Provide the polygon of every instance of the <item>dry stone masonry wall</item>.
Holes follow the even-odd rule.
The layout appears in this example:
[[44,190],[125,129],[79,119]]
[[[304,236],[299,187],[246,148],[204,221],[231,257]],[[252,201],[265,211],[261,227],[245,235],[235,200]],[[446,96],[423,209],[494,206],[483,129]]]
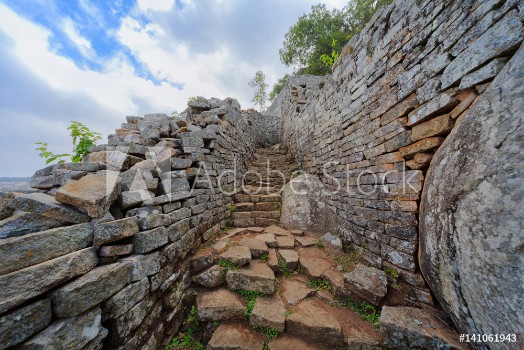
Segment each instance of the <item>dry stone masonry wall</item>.
[[[522,169],[512,165],[522,161],[522,94],[513,91],[519,86],[524,62],[519,50],[523,40],[524,3],[516,0],[465,1],[401,0],[379,11],[361,33],[346,44],[329,77],[297,77],[290,79],[281,96],[282,140],[308,173],[318,175],[331,192],[325,195],[326,201],[338,220],[339,231],[345,242],[361,250],[368,263],[379,268],[396,268],[402,280],[412,285],[410,292],[414,303],[432,304],[434,295],[450,314],[459,330],[471,333],[513,332],[522,335],[522,303],[523,287],[517,276],[522,275],[522,224],[511,208],[522,208]],[[481,231],[481,238],[494,244],[480,243],[477,238]],[[504,144],[511,156],[500,152]],[[421,277],[421,268],[432,292]],[[427,174],[431,163],[432,175]]]
[[0,204],[0,260],[4,263],[0,270],[0,350],[17,345],[20,349],[112,349],[156,349],[164,345],[177,331],[194,296],[188,289],[190,282],[188,256],[222,229],[231,213],[227,208],[232,198],[218,189],[232,193],[238,183],[235,178],[245,171],[245,159],[252,156],[257,141],[253,127],[252,112],[242,112],[237,101],[199,98],[188,102],[189,107],[178,120],[162,114],[153,114],[142,117],[127,117],[127,121],[109,137],[109,144],[93,147],[83,163],[66,163],[47,167],[34,175],[30,184],[41,192],[25,194],[15,193],[2,194]]

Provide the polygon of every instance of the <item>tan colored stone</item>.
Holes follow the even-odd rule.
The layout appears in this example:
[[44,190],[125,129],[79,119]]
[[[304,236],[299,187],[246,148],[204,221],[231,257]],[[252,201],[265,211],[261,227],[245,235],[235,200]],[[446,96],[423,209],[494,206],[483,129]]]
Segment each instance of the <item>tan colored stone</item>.
[[242,300],[239,295],[224,289],[219,289],[215,291],[202,292],[197,295],[196,304],[198,318],[202,321],[216,321],[236,319],[243,319],[245,307],[242,302]]
[[239,242],[239,246],[244,246],[249,248],[250,249],[252,258],[257,258],[264,254],[268,253],[268,248],[265,242],[256,238],[243,237]]
[[263,348],[264,341],[264,337],[243,324],[229,323],[222,323],[216,330],[213,335],[207,346],[207,349],[212,350],[226,350],[230,349],[239,350],[259,350]]
[[317,238],[306,236],[302,237],[295,237],[296,241],[303,247],[308,247],[316,245],[319,241],[319,239]]
[[285,236],[292,235],[290,231],[286,230],[275,225],[270,225],[272,226],[268,226],[264,231],[264,233],[272,234],[276,236]]
[[309,343],[299,338],[292,337],[288,335],[284,335],[269,343],[269,348],[272,350],[290,350],[294,349],[301,350],[321,350],[321,348],[314,344]]
[[279,260],[285,261],[284,262],[288,270],[293,271],[297,269],[299,263],[299,259],[298,254],[296,251],[289,249],[279,249],[278,252]]
[[323,302],[310,300],[307,300],[300,303],[295,311],[288,317],[286,327],[286,333],[295,336],[311,340],[319,344],[325,345],[340,346],[344,345],[344,338],[342,334],[342,329],[340,323],[320,306]]
[[293,235],[289,235],[291,236],[277,236],[276,238],[278,243],[278,247],[281,248],[293,249],[294,247],[294,243],[295,239]]
[[307,275],[313,278],[320,278],[326,270],[332,266],[331,262],[325,259],[312,257],[313,258],[306,258],[300,257],[299,260],[300,264],[304,270]]
[[296,280],[288,279],[282,279],[279,286],[280,292],[288,304],[293,305],[297,304],[304,299],[312,296],[316,294],[315,290],[308,287],[302,282]]
[[219,256],[219,258],[230,262],[238,266],[242,266],[250,263],[251,259],[251,252],[249,248],[245,246],[233,246]]
[[285,328],[285,314],[286,310],[283,302],[278,294],[274,294],[273,296],[266,296],[257,298],[249,320],[250,325],[254,327],[266,328],[272,328],[282,333]]
[[243,267],[237,270],[229,270],[226,275],[227,284],[229,289],[238,290],[242,289],[247,290],[256,291],[267,294],[273,294],[275,291],[275,276],[272,270],[265,263],[254,263],[254,262],[246,267]]
[[440,146],[445,139],[441,137],[430,137],[432,138],[427,138],[419,141],[408,146],[400,148],[399,152],[405,157],[410,158],[418,153],[426,152],[430,150],[434,149]]
[[105,173],[99,173],[85,176],[78,180],[70,181],[58,190],[55,197],[58,202],[78,207],[86,210],[91,217],[98,218],[104,215],[118,195],[119,190],[118,177],[116,173],[107,172]]
[[439,116],[429,120],[423,123],[416,125],[412,128],[411,139],[413,141],[417,141],[429,137],[437,135],[445,134],[450,132],[453,126],[452,120],[449,114],[444,114],[446,115]]
[[263,241],[269,248],[274,248],[278,247],[278,243],[274,235],[273,234],[269,234],[266,233],[262,234],[258,234],[256,237],[256,239]]

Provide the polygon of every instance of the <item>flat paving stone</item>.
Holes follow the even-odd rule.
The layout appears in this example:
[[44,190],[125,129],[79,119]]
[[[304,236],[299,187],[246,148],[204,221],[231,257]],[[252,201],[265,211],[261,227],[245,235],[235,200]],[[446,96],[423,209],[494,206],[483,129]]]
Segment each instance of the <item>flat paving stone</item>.
[[287,303],[291,305],[295,305],[304,299],[315,295],[316,291],[308,287],[303,283],[295,280],[287,279],[281,279],[279,285],[280,293]]
[[289,231],[279,227],[275,225],[270,225],[272,226],[268,226],[264,231],[264,233],[272,234],[278,236],[289,236],[293,234]]
[[230,262],[238,266],[243,266],[250,263],[251,259],[251,252],[249,248],[245,246],[233,246],[219,256],[219,258]]
[[267,294],[273,294],[275,291],[275,276],[273,270],[266,265],[267,264],[254,262],[249,265],[236,270],[229,270],[226,275],[227,284],[229,289],[236,290],[244,289],[245,290],[256,291]]
[[197,307],[197,315],[200,321],[216,321],[236,319],[243,319],[244,315],[245,307],[240,296],[225,289],[218,289],[218,290],[206,292],[202,292],[197,295],[196,305]]
[[295,240],[294,236],[290,235],[291,236],[277,236],[276,238],[278,243],[278,247],[281,248],[288,249],[292,249],[294,248]]
[[265,242],[256,238],[243,237],[239,242],[239,246],[244,246],[249,248],[251,252],[252,258],[258,258],[262,255],[268,253],[268,248]]
[[206,349],[211,350],[261,350],[266,339],[260,334],[255,332],[249,327],[243,324],[235,323],[222,323],[215,331],[211,339],[208,344]]
[[258,297],[257,298],[249,320],[250,325],[263,328],[273,328],[280,332],[284,332],[286,319],[285,316],[286,308],[279,294],[275,294],[271,296]]

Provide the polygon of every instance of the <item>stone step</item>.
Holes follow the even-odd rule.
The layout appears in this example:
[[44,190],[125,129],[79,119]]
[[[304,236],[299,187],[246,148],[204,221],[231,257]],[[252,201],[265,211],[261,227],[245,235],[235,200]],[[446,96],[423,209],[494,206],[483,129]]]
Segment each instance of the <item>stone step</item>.
[[213,291],[200,291],[197,295],[196,303],[198,319],[202,321],[212,321],[235,320],[235,319],[242,320],[244,316],[245,306],[241,297],[237,294],[221,288]]
[[317,345],[307,342],[303,339],[298,338],[290,336],[286,334],[268,343],[268,345],[270,350],[295,350],[293,349],[302,350],[321,350],[321,348]]
[[260,350],[263,348],[265,340],[261,334],[256,332],[246,325],[239,323],[221,323],[214,333],[206,348],[209,350]]
[[385,345],[398,349],[418,348],[425,349],[468,349],[467,345],[459,342],[459,334],[453,329],[426,310],[408,307],[390,307],[384,306],[381,313],[380,324],[381,333],[385,340]]
[[254,195],[238,193],[236,194],[235,195],[235,202],[240,203],[244,203],[251,202],[249,203],[270,202],[281,202],[281,196],[280,194],[260,195]]
[[244,246],[233,246],[226,250],[226,251],[219,255],[219,259],[223,259],[238,266],[243,266],[250,263],[251,259],[251,252],[249,248]]
[[286,313],[286,309],[283,301],[278,293],[271,296],[258,297],[255,302],[249,321],[250,325],[254,327],[258,327],[264,329],[272,328],[275,329],[281,333],[283,333],[285,329]]
[[266,218],[259,217],[255,218],[233,219],[233,226],[236,227],[247,227],[256,226],[267,227],[269,226],[278,224],[278,219]]
[[286,324],[286,333],[298,337],[310,340],[318,344],[332,346],[343,346],[345,341],[339,321],[322,307],[322,302],[318,300],[305,300],[298,304],[295,311],[288,317]]
[[251,252],[252,258],[258,258],[263,255],[268,253],[268,248],[264,241],[254,238],[244,237],[238,242],[239,246],[244,246],[249,248]]
[[320,305],[322,309],[337,320],[341,327],[343,337],[348,349],[355,349],[378,350],[382,349],[382,337],[378,331],[369,323],[361,319],[359,315],[352,311],[341,308],[337,308],[327,303],[321,303]]
[[249,202],[238,202],[240,203],[235,203],[236,210],[240,212],[251,211],[275,211],[280,210],[280,203],[278,202],[255,202],[257,203]]
[[353,270],[345,274],[344,277],[348,289],[356,296],[360,299],[375,305],[379,305],[384,298],[387,292],[387,277],[384,271],[368,266],[359,263]]
[[227,284],[229,289],[236,290],[244,290],[257,291],[266,294],[273,294],[275,291],[275,276],[272,270],[266,264],[262,263],[253,262],[249,265],[236,270],[229,270],[226,275]]

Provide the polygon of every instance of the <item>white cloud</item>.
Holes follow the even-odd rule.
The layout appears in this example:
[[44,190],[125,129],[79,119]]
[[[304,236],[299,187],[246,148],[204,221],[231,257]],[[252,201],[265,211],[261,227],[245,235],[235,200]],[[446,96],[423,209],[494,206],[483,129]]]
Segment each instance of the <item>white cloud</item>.
[[138,0],[137,3],[140,9],[144,11],[152,10],[153,11],[168,11],[172,8],[175,1],[176,0]]
[[91,42],[80,34],[79,33],[74,23],[70,18],[64,19],[62,27],[64,32],[68,37],[78,48],[83,56],[93,60],[96,56],[92,48]]

